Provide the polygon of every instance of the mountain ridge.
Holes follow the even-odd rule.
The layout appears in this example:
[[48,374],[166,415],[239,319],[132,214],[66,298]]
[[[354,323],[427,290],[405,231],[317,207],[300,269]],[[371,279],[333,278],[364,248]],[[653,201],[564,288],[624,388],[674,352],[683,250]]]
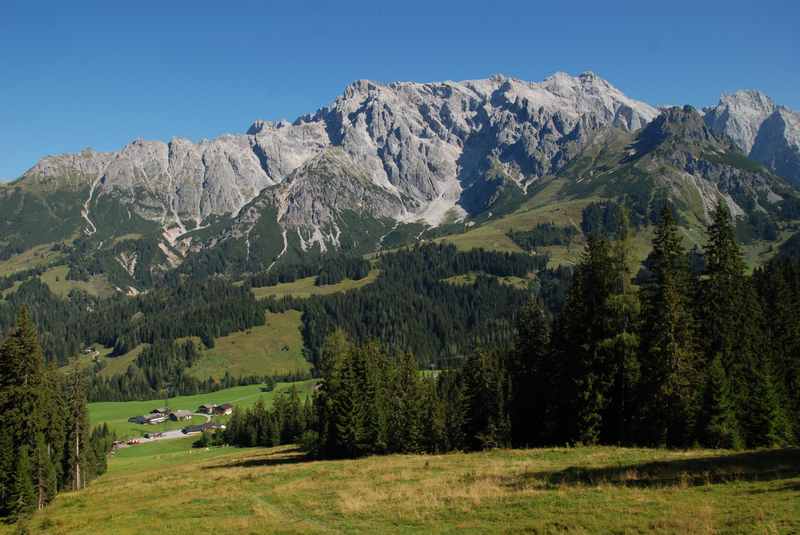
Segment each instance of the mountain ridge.
[[[777,195],[773,179],[739,161],[749,156],[773,171],[791,166],[797,115],[757,91],[742,91],[722,97],[718,106],[700,111],[675,108],[657,108],[631,98],[589,70],[574,77],[560,71],[538,83],[501,75],[475,80],[419,83],[355,80],[331,103],[292,122],[255,120],[243,134],[229,134],[196,143],[177,137],[168,142],[135,140],[116,152],[91,151],[44,157],[11,185],[0,186],[0,203],[10,209],[33,205],[42,222],[28,221],[26,229],[49,228],[33,239],[21,230],[20,215],[7,220],[0,248],[11,254],[42,243],[81,238],[90,251],[113,251],[115,261],[132,278],[121,285],[136,288],[138,272],[175,269],[193,256],[219,250],[203,261],[220,269],[259,271],[307,255],[318,256],[338,251],[362,254],[380,248],[387,235],[407,227],[418,238],[426,228],[458,224],[463,229],[512,212],[537,190],[540,180],[566,174],[613,130],[636,143],[624,151],[641,151],[644,142],[661,143],[640,133],[661,134],[652,125],[659,120],[683,141],[679,143],[710,147],[710,159],[694,149],[662,154],[648,165],[625,166],[623,148],[613,148],[614,160],[605,163],[623,174],[648,175],[648,179],[613,177],[591,156],[595,168],[582,170],[583,176],[611,176],[611,182],[597,190],[606,196],[639,187],[639,212],[646,214],[657,189],[671,189],[677,198],[700,197],[704,206],[739,187],[740,198],[730,204],[734,215],[769,206],[755,197]],[[686,201],[699,221],[708,214],[695,201]],[[591,178],[571,190],[594,191]],[[760,180],[762,190],[744,184]]]

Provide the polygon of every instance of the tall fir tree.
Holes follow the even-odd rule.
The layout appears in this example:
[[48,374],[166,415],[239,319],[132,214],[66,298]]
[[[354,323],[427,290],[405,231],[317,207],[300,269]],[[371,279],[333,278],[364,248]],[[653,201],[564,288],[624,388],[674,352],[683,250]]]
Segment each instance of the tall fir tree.
[[531,446],[547,442],[552,432],[552,426],[549,421],[555,396],[554,387],[558,385],[559,367],[553,362],[550,344],[550,328],[542,306],[532,300],[523,309],[520,314],[517,327],[518,335],[516,346],[510,355],[509,369],[511,384],[510,415],[513,441],[516,445]]
[[7,428],[3,426],[0,430],[0,517],[6,516],[11,514],[11,497],[14,486],[14,476],[16,468],[16,454],[12,432]]
[[31,477],[31,465],[28,445],[23,445],[19,450],[10,498],[10,513],[16,518],[21,518],[30,515],[36,508],[37,502],[34,484]]
[[699,366],[691,299],[691,284],[687,254],[683,247],[671,207],[665,203],[653,240],[653,250],[649,258],[651,276],[642,286],[642,305],[641,354],[643,380],[639,397],[640,401],[641,442],[652,445],[683,446],[689,445],[693,437],[692,425],[697,415],[698,392],[701,387]]
[[735,407],[727,374],[723,365],[721,355],[717,353],[712,360],[708,370],[704,396],[704,402],[700,425],[700,434],[703,444],[709,447],[735,449],[741,448],[743,443],[736,416]]
[[422,406],[421,391],[419,374],[414,356],[406,352],[398,357],[397,369],[395,373],[393,390],[391,394],[393,403],[389,417],[390,425],[389,450],[397,452],[421,452],[423,442],[422,431]]
[[79,490],[85,487],[91,474],[89,467],[90,456],[88,418],[86,402],[86,393],[83,374],[75,361],[72,366],[67,381],[66,406],[66,440],[64,460],[65,487],[74,490]]
[[13,439],[17,448],[26,445],[30,448],[34,447],[37,434],[45,431],[47,426],[46,413],[46,398],[47,394],[45,380],[44,355],[38,340],[36,329],[26,307],[22,307],[18,317],[16,327],[0,348],[0,410],[13,434]]
[[607,239],[592,234],[589,238],[581,263],[577,266],[573,283],[565,306],[559,319],[554,342],[567,371],[567,376],[563,386],[565,397],[558,419],[564,428],[557,441],[578,441],[591,444],[600,441],[603,428],[603,413],[607,405],[609,390],[614,383],[615,369],[602,358],[606,355],[598,350],[602,341],[618,333],[614,330],[618,326],[617,315],[613,313],[611,297],[618,291],[622,277],[619,271],[619,264]]
[[[776,395],[769,365],[768,343],[764,337],[762,311],[752,283],[745,275],[745,267],[740,249],[736,241],[734,228],[730,212],[724,203],[720,202],[712,215],[712,222],[708,230],[709,243],[706,249],[706,266],[700,292],[700,311],[707,358],[715,358],[719,354],[731,391],[739,429],[746,446],[763,445],[765,435],[786,436],[787,430],[783,428],[788,421],[782,413],[784,408],[775,404]],[[753,420],[753,406],[775,407],[768,426],[759,419]],[[706,420],[711,416],[705,415]]]

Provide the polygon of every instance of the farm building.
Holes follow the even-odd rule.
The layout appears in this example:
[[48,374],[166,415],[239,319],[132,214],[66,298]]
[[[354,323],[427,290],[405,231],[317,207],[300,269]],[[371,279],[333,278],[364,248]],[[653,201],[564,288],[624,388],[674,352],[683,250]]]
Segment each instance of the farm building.
[[193,414],[190,410],[177,410],[169,413],[169,419],[173,421],[180,421],[189,420],[192,418]]
[[225,426],[224,425],[208,422],[202,424],[189,426],[181,430],[183,434],[191,434],[200,433],[206,431],[224,430]]
[[159,413],[151,413],[151,414],[140,416],[135,416],[128,419],[128,422],[137,424],[141,425],[148,424],[157,424],[165,422],[167,419],[167,415]]
[[148,424],[152,425],[161,423],[165,422],[169,417],[165,414],[158,413],[152,414],[145,416],[145,424]]
[[151,409],[151,414],[169,414],[171,411],[171,409],[166,407],[161,407],[163,408],[156,408],[152,410]]
[[228,415],[232,414],[233,410],[233,405],[228,403],[217,405],[213,410],[214,414],[221,415]]
[[209,414],[213,414],[215,406],[217,405],[209,404],[200,405],[197,411],[198,413]]

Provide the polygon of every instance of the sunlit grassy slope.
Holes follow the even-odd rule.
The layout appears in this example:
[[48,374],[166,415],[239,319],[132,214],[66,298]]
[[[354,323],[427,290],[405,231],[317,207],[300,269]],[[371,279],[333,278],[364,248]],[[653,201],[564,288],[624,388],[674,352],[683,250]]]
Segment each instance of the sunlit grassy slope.
[[110,285],[104,276],[94,276],[88,281],[79,281],[67,280],[68,266],[64,265],[60,265],[49,269],[42,274],[40,278],[43,282],[47,284],[52,292],[61,297],[65,297],[73,289],[80,289],[92,295],[101,296],[106,296],[110,295],[114,292],[114,288]]
[[[265,325],[234,333],[216,339],[214,348],[203,348],[200,338],[192,338],[200,351],[200,359],[187,371],[193,376],[203,380],[209,377],[220,379],[228,371],[232,377],[283,375],[310,370],[311,364],[303,357],[303,343],[301,331],[301,312],[292,310],[281,313],[266,313]],[[118,356],[111,356],[112,349],[96,345],[97,354],[79,355],[80,364],[85,367],[93,366],[97,362],[102,363],[101,376],[108,377],[125,372],[147,346],[147,344],[140,344],[128,353]]]
[[[165,406],[165,400],[152,400],[150,401],[113,402],[98,402],[89,404],[89,415],[92,426],[100,425],[106,423],[115,431],[120,438],[140,436],[149,431],[160,431],[183,427],[187,424],[173,423],[172,427],[166,424],[150,425],[140,425],[127,422],[130,417],[149,413],[153,409]],[[261,390],[262,385],[253,385],[236,387],[205,394],[177,397],[166,400],[167,406],[174,410],[195,410],[202,404],[215,404],[230,403],[242,407],[252,406],[258,399],[264,399],[265,403],[270,404],[277,393],[286,391],[294,385],[304,397],[312,391],[314,380],[295,383],[279,383],[273,392],[265,392]],[[202,423],[202,419],[195,423]]]
[[[454,285],[463,286],[470,286],[474,284],[480,274],[475,272],[471,272],[461,275],[457,275],[443,279],[444,281]],[[531,279],[513,276],[506,276],[502,277],[496,276],[490,276],[496,279],[499,283],[516,288],[525,289],[529,286]]]
[[130,448],[111,460],[109,472],[82,492],[62,494],[30,523],[32,532],[50,534],[218,533],[223,534],[304,533],[615,533],[707,534],[796,533],[800,530],[800,450],[752,452],[672,451],[604,447],[531,450],[504,450],[467,454],[386,456],[349,461],[307,461],[292,448],[188,450],[190,439]]
[[285,283],[267,287],[253,288],[252,291],[257,298],[262,298],[273,296],[280,298],[285,296],[289,296],[299,298],[306,298],[312,295],[328,295],[333,294],[363,287],[373,282],[378,276],[378,270],[372,270],[365,278],[358,280],[346,279],[336,284],[319,286],[315,285],[316,277],[309,277],[297,280],[290,283]]
[[201,379],[212,377],[219,379],[227,370],[233,377],[257,375],[280,375],[299,371],[304,372],[309,370],[311,365],[303,356],[303,341],[301,333],[301,312],[294,310],[290,310],[282,313],[266,313],[265,325],[255,327],[216,339],[214,347],[202,351],[201,358],[188,370],[192,375]]
[[20,254],[13,256],[7,260],[0,262],[0,276],[6,276],[16,272],[47,265],[54,260],[60,257],[60,253],[52,251],[52,244],[45,244],[36,246]]

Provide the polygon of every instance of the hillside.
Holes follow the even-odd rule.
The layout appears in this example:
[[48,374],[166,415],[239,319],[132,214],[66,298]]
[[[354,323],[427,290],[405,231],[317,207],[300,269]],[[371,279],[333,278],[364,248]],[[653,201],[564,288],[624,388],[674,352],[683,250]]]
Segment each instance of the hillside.
[[[109,472],[80,493],[62,493],[45,512],[36,514],[29,525],[34,532],[45,534],[130,534],[148,532],[180,533],[209,532],[224,534],[367,532],[378,533],[451,533],[561,532],[578,533],[623,532],[674,533],[794,533],[800,529],[800,450],[737,452],[700,450],[674,451],[606,447],[528,450],[499,450],[468,454],[382,456],[350,461],[307,461],[292,447],[265,449],[216,448],[192,451],[187,439],[127,448],[110,460]],[[124,492],[125,500],[108,499]]]

